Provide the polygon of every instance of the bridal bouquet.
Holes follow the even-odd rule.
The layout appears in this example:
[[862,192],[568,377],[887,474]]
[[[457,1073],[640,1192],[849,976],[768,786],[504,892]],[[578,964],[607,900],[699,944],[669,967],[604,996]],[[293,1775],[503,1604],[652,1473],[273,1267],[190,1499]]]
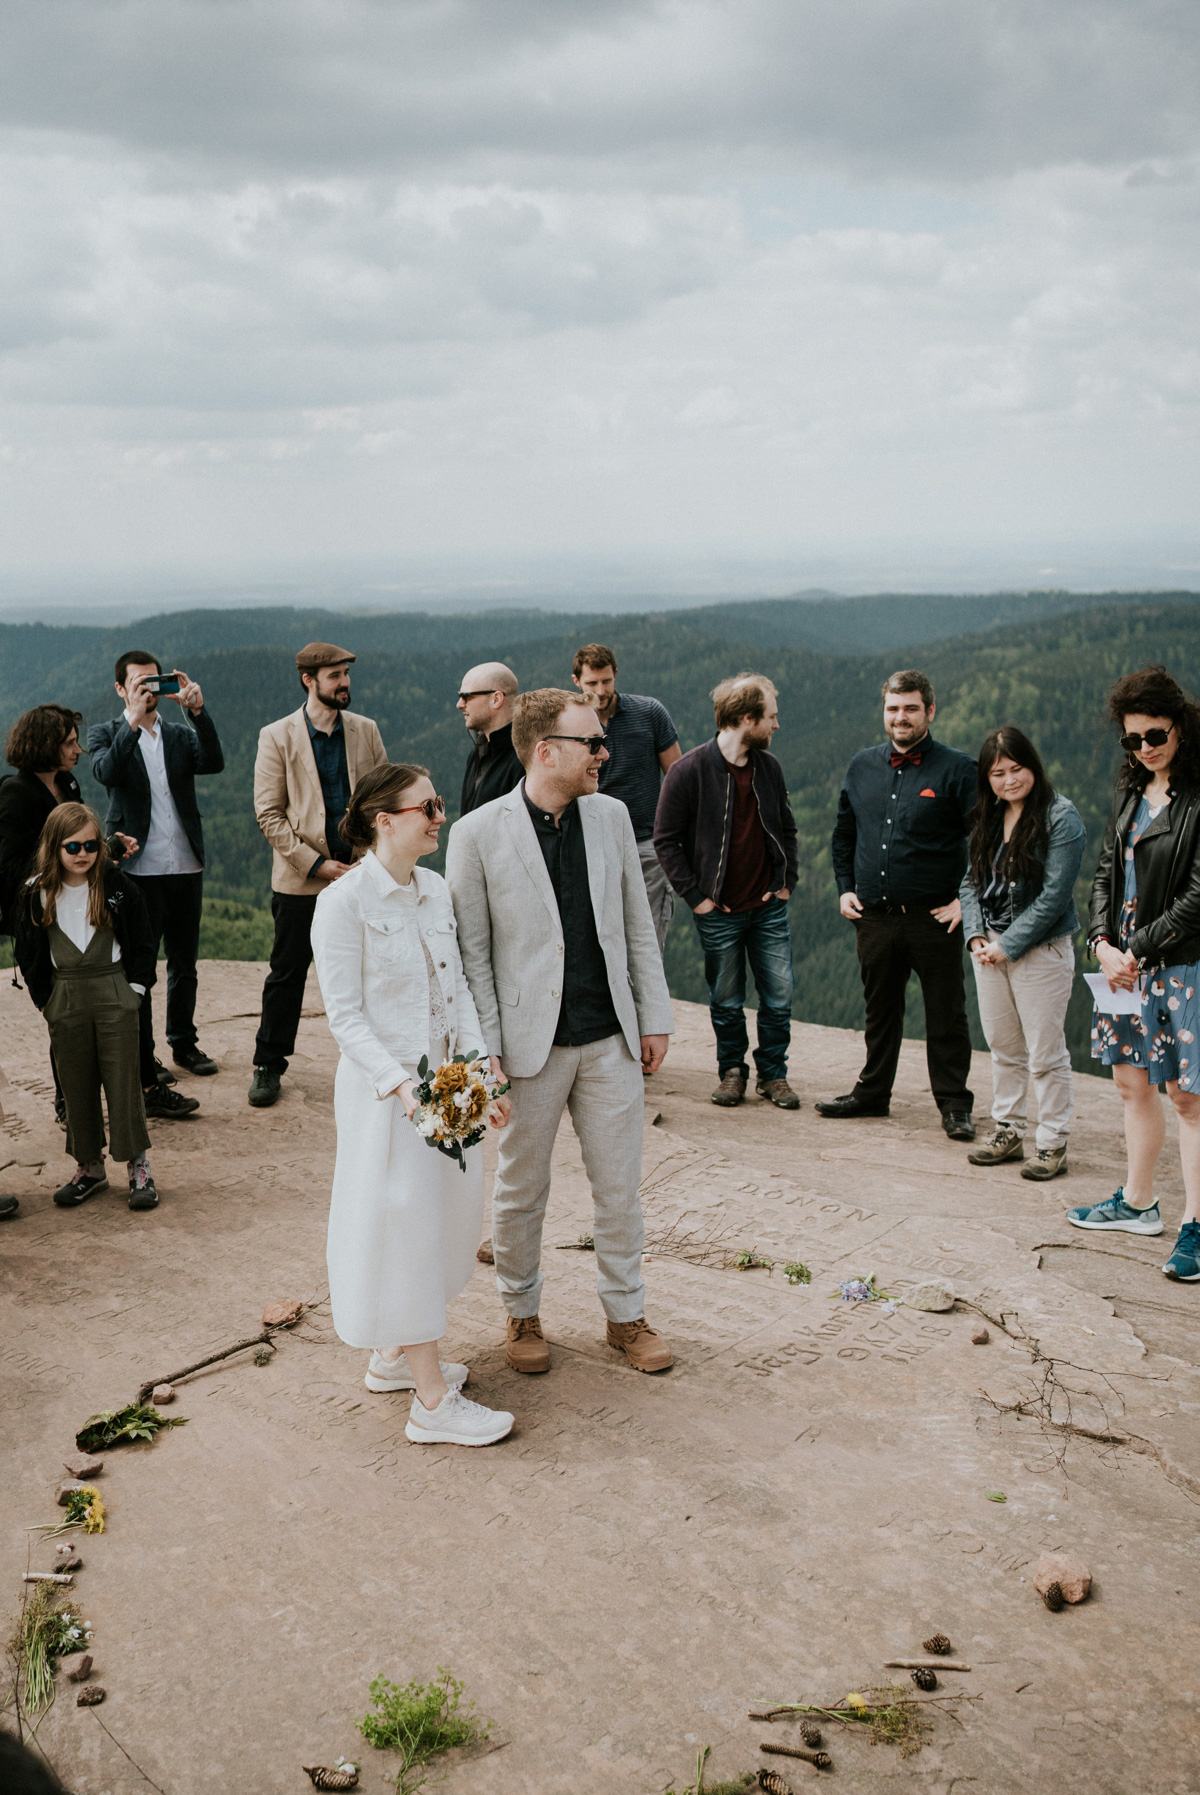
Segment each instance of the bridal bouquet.
[[413,1086],[418,1106],[411,1120],[428,1144],[457,1161],[465,1173],[465,1150],[483,1139],[489,1107],[494,1099],[505,1094],[510,1087],[491,1072],[488,1064],[473,1051],[466,1055],[456,1055],[431,1072],[427,1056],[423,1056],[418,1067],[419,1082]]

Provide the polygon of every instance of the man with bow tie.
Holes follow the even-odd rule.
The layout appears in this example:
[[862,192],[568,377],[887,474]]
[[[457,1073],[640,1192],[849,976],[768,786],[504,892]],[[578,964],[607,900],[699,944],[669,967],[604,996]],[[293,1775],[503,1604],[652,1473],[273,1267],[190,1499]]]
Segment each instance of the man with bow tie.
[[965,868],[970,814],[977,796],[977,768],[971,757],[934,740],[929,730],[937,707],[930,679],[914,669],[892,674],[883,686],[885,743],[859,752],[850,763],[840,795],[831,853],[843,916],[854,924],[866,1007],[866,1062],[852,1093],[815,1104],[827,1117],[887,1116],[902,1038],[906,987],[914,970],[920,982],[926,1011],[926,1049],[931,1088],[949,1139],[974,1140],[973,1097],[968,1087],[971,1047],[965,1000],[961,909],[956,892]]

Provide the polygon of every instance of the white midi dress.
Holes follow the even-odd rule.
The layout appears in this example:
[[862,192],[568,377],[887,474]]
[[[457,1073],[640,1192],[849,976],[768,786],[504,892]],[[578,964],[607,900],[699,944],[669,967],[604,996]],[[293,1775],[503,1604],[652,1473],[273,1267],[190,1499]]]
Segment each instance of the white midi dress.
[[370,853],[318,899],[313,929],[314,956],[330,1026],[341,1050],[334,1091],[337,1149],[327,1241],[327,1259],[334,1330],[348,1346],[386,1349],[438,1340],[446,1333],[446,1306],[465,1286],[474,1269],[483,1220],[482,1147],[467,1151],[467,1170],[426,1144],[391,1091],[408,1076],[415,1078],[422,1053],[435,1065],[450,1053],[484,1049],[479,1025],[459,959],[452,907],[443,880],[419,867],[409,887],[398,886]]

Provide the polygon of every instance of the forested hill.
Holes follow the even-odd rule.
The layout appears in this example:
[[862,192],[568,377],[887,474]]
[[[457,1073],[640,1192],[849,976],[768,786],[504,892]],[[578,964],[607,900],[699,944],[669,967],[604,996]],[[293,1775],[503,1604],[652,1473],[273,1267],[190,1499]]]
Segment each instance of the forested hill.
[[[226,751],[226,773],[199,786],[208,843],[208,894],[249,908],[210,908],[207,951],[260,956],[267,938],[260,912],[268,894],[270,857],[251,814],[252,767],[259,728],[302,702],[292,657],[296,643],[318,636],[356,648],[353,708],[377,718],[390,756],[427,764],[454,808],[468,742],[454,703],[460,675],[471,662],[495,657],[513,664],[524,687],[569,683],[571,654],[596,633],[618,653],[624,689],[655,694],[669,707],[686,748],[711,733],[710,689],[729,672],[756,666],[779,684],[782,727],[774,745],[787,774],[803,842],[801,882],[793,901],[799,1015],[806,1020],[861,1027],[862,1009],[851,931],[837,914],[829,868],[829,829],[843,770],[853,751],[880,738],[880,684],[897,665],[920,665],[940,695],[936,734],[974,755],[985,732],[1002,720],[1020,723],[1040,746],[1056,785],[1080,805],[1093,852],[1107,807],[1118,753],[1104,722],[1104,692],[1121,673],[1152,660],[1163,660],[1187,686],[1200,690],[1200,608],[1188,594],[1175,601],[1094,603],[1034,620],[1010,618],[985,631],[882,649],[869,632],[860,639],[865,652],[835,654],[765,639],[773,607],[750,605],[713,611],[576,619],[553,635],[534,633],[536,613],[501,617],[477,620],[287,613],[269,612],[176,614],[116,631],[0,626],[0,727],[37,700],[53,698],[77,707],[89,722],[115,715],[111,660],[136,641],[200,681]],[[668,970],[677,996],[703,996],[693,928],[687,915],[678,919],[668,946]],[[1082,998],[1072,1020],[1073,1052],[1085,1061]],[[780,634],[813,605],[795,601],[774,623]],[[278,645],[255,645],[254,633],[269,628]],[[376,646],[375,630],[407,645]],[[90,783],[85,759],[79,770],[86,795]]]

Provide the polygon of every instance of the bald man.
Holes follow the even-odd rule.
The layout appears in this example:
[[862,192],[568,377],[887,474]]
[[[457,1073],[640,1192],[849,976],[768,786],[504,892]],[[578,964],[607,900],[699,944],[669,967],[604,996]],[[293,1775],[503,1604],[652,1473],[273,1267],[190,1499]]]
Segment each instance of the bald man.
[[460,808],[462,817],[514,789],[525,772],[513,749],[511,731],[514,701],[518,691],[518,680],[510,668],[501,662],[491,662],[472,667],[463,677],[457,703],[474,743],[465,771]]

